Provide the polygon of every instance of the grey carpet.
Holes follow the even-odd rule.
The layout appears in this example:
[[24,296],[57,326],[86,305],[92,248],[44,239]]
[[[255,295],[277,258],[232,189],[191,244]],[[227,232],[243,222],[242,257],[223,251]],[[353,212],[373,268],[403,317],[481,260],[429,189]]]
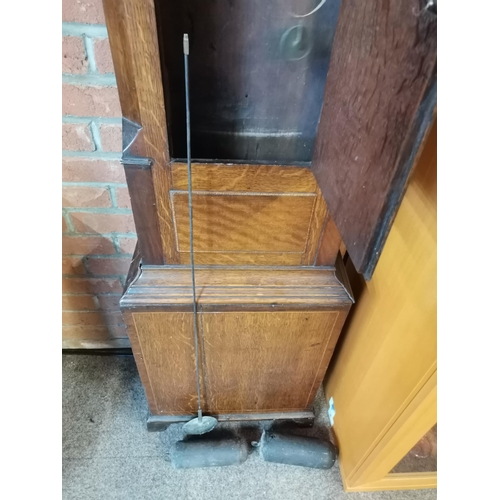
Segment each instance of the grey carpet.
[[[63,355],[63,500],[122,499],[132,500],[181,499],[219,500],[252,499],[320,500],[325,499],[406,500],[435,500],[436,490],[363,493],[344,493],[338,467],[325,471],[263,462],[254,452],[243,465],[218,468],[176,470],[170,465],[168,449],[182,434],[180,423],[172,425],[165,432],[148,433],[145,426],[148,410],[145,395],[132,357]],[[305,434],[328,437],[329,428],[324,397],[320,390],[315,402],[316,421],[313,428],[301,430]],[[244,435],[247,440],[258,439],[260,432],[258,425],[247,425],[243,428],[234,424],[220,424]]]

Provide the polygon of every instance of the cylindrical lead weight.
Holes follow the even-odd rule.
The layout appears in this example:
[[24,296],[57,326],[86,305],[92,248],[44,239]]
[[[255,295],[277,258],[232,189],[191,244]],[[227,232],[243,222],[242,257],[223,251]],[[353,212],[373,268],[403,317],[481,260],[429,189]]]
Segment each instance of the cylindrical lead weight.
[[264,431],[259,444],[260,454],[265,461],[321,469],[328,469],[332,467],[335,461],[337,453],[335,447],[330,441],[314,438],[294,435],[286,436]]
[[248,453],[248,446],[244,441],[236,439],[220,439],[196,438],[176,442],[171,450],[171,459],[172,465],[176,468],[189,468],[237,465],[242,463],[247,459]]

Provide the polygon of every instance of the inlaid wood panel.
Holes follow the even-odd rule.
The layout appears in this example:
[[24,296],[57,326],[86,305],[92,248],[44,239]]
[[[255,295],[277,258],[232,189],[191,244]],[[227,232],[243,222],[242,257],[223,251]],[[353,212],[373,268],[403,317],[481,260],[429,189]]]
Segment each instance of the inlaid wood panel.
[[130,314],[131,320],[128,331],[134,351],[135,358],[140,357],[142,368],[138,365],[144,385],[149,387],[148,399],[152,408],[158,413],[181,414],[196,412],[197,406],[197,397],[193,332],[193,314],[186,312],[142,312]]
[[[224,194],[194,192],[193,197],[194,252],[259,252],[266,253],[285,252],[302,254],[305,249],[311,217],[317,196],[255,195],[243,195],[238,193]],[[172,192],[172,200],[178,248],[179,252],[189,252],[189,232],[188,195],[184,192]]]
[[289,410],[301,410],[309,407],[323,377],[339,333],[334,327],[339,316],[339,311],[313,312],[288,312],[240,312],[206,313],[202,315],[202,329],[205,353],[207,410],[213,413],[220,413]]
[[[229,253],[195,253],[195,265],[216,265],[223,266],[242,265],[265,266],[281,265],[282,266],[297,266],[301,265],[303,258],[303,254],[295,253],[263,253],[239,252]],[[189,253],[179,253],[180,259],[180,263],[184,265],[190,265],[190,258]]]
[[[309,169],[302,167],[266,165],[192,164],[195,263],[200,264],[232,265],[237,264],[268,265],[314,265],[328,211],[313,175]],[[176,250],[182,264],[189,264],[189,231],[187,177],[187,165],[175,162],[171,165],[174,190],[169,191],[174,221]]]

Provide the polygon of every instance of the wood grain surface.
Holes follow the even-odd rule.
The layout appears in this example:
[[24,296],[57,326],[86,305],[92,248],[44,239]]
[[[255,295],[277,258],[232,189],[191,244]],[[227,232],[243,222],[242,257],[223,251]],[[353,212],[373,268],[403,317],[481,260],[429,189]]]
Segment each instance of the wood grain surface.
[[330,214],[328,212],[325,222],[318,251],[316,258],[315,265],[322,266],[329,266],[334,264],[341,246],[342,240],[337,228]]
[[[195,163],[192,171],[195,263],[210,265],[314,265],[327,213],[327,208],[310,169],[292,166],[211,164]],[[187,195],[187,168],[185,164],[174,162],[172,168],[174,190],[170,191],[171,204],[174,214],[176,247],[181,264],[189,264],[189,227]]]
[[[163,89],[155,14],[154,0],[103,0],[103,4],[123,117],[141,126],[141,136],[133,151],[135,156],[151,158],[153,161],[152,170],[157,214],[165,262],[170,263],[179,262],[173,239],[173,223],[171,210],[168,200],[168,194],[171,184],[169,147],[167,137],[167,121],[165,111]],[[131,191],[135,190],[132,184]]]
[[[204,312],[198,314],[200,333],[200,378],[203,411],[212,414],[237,414],[306,411],[311,405],[328,365],[347,313],[345,309],[324,311],[293,311],[271,312],[234,311],[230,312]],[[126,312],[130,340],[152,412],[156,414],[183,415],[195,413],[197,407],[192,312]]]
[[157,413],[158,411],[156,401],[153,390],[153,387],[145,364],[144,357],[134,321],[131,312],[122,309],[124,320],[127,327],[127,333],[133,353],[135,363],[136,363],[140,378],[146,394],[149,408],[152,413]]
[[160,227],[159,226],[155,201],[155,195],[153,182],[151,168],[138,165],[128,164],[124,164],[125,173],[128,186],[136,231],[142,259],[145,264],[151,264],[160,265],[164,263],[164,255],[162,243]]
[[161,413],[177,414],[194,413],[197,408],[197,398],[193,330],[193,313],[158,312],[156,313],[132,313],[132,319],[135,333],[150,386],[156,412]]
[[[272,253],[263,253],[239,251],[232,253],[195,253],[195,265],[214,265],[225,266],[242,265],[265,266],[274,266],[278,264],[284,266],[298,266],[302,264],[303,254],[297,253],[284,253],[280,252]],[[190,265],[190,256],[186,253],[180,253],[180,263],[186,265]]]
[[[196,268],[198,318],[202,340],[200,347],[201,371],[207,375],[206,383],[202,385],[204,408],[210,412],[223,415],[252,413],[307,411],[322,380],[352,301],[344,285],[337,275],[343,276],[342,269],[306,268],[260,268],[250,267]],[[188,267],[143,266],[140,275],[132,282],[119,303],[126,319],[131,343],[152,414],[184,415],[193,413],[193,379],[194,375],[191,272]]]
[[[282,165],[222,164],[192,163],[192,184],[193,190],[208,191],[215,191],[280,193],[316,193],[317,187],[316,181],[310,168]],[[187,178],[187,164],[179,162],[175,162],[171,164],[173,184],[173,189],[186,191],[188,187]]]
[[436,18],[426,10],[418,15],[424,5],[418,0],[376,0],[372,1],[352,0],[341,5],[326,85],[324,101],[315,147],[312,168],[327,204],[356,269],[370,279],[404,192],[405,186],[421,141],[428,127],[435,106]]
[[330,360],[333,349],[330,339],[339,313],[335,311],[323,312],[291,312],[253,313],[245,312],[203,313],[202,328],[205,350],[207,398],[207,410],[213,413],[233,412],[237,413],[261,411],[296,410],[306,409],[310,403],[310,395],[319,384],[327,367],[320,374],[318,366],[325,355]]
[[[304,253],[315,202],[316,196],[270,194],[266,195],[246,195],[238,193],[206,193],[193,192],[193,216],[194,252],[256,252],[265,253],[288,252],[300,254]],[[178,252],[189,252],[189,230],[188,197],[186,192],[172,192],[172,200],[178,248]]]
[[315,203],[312,210],[312,214],[309,226],[308,236],[306,242],[306,246],[302,257],[301,264],[306,266],[314,264],[320,243],[325,224],[325,221],[328,215],[328,209],[319,189],[318,187],[316,194]]
[[[199,310],[203,311],[229,309],[254,308],[258,310],[279,310],[280,307],[288,310],[320,308],[349,308],[352,303],[352,298],[336,274],[341,274],[339,269],[335,270],[316,268],[261,268],[248,266],[231,268],[205,267],[196,267],[196,294]],[[140,275],[127,290],[120,302],[121,309],[140,310],[151,308],[189,311],[192,306],[192,290],[191,273],[189,267],[152,267],[144,266]]]

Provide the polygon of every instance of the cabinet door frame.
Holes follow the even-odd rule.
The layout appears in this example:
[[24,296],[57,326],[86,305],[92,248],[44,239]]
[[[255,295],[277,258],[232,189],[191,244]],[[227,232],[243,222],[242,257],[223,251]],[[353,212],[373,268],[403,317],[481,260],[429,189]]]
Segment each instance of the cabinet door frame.
[[345,492],[365,491],[437,488],[437,471],[398,473],[389,472],[423,435],[437,423],[437,370],[434,370],[425,382],[406,409],[402,412],[393,425],[353,475],[347,477],[340,461],[340,469]]

